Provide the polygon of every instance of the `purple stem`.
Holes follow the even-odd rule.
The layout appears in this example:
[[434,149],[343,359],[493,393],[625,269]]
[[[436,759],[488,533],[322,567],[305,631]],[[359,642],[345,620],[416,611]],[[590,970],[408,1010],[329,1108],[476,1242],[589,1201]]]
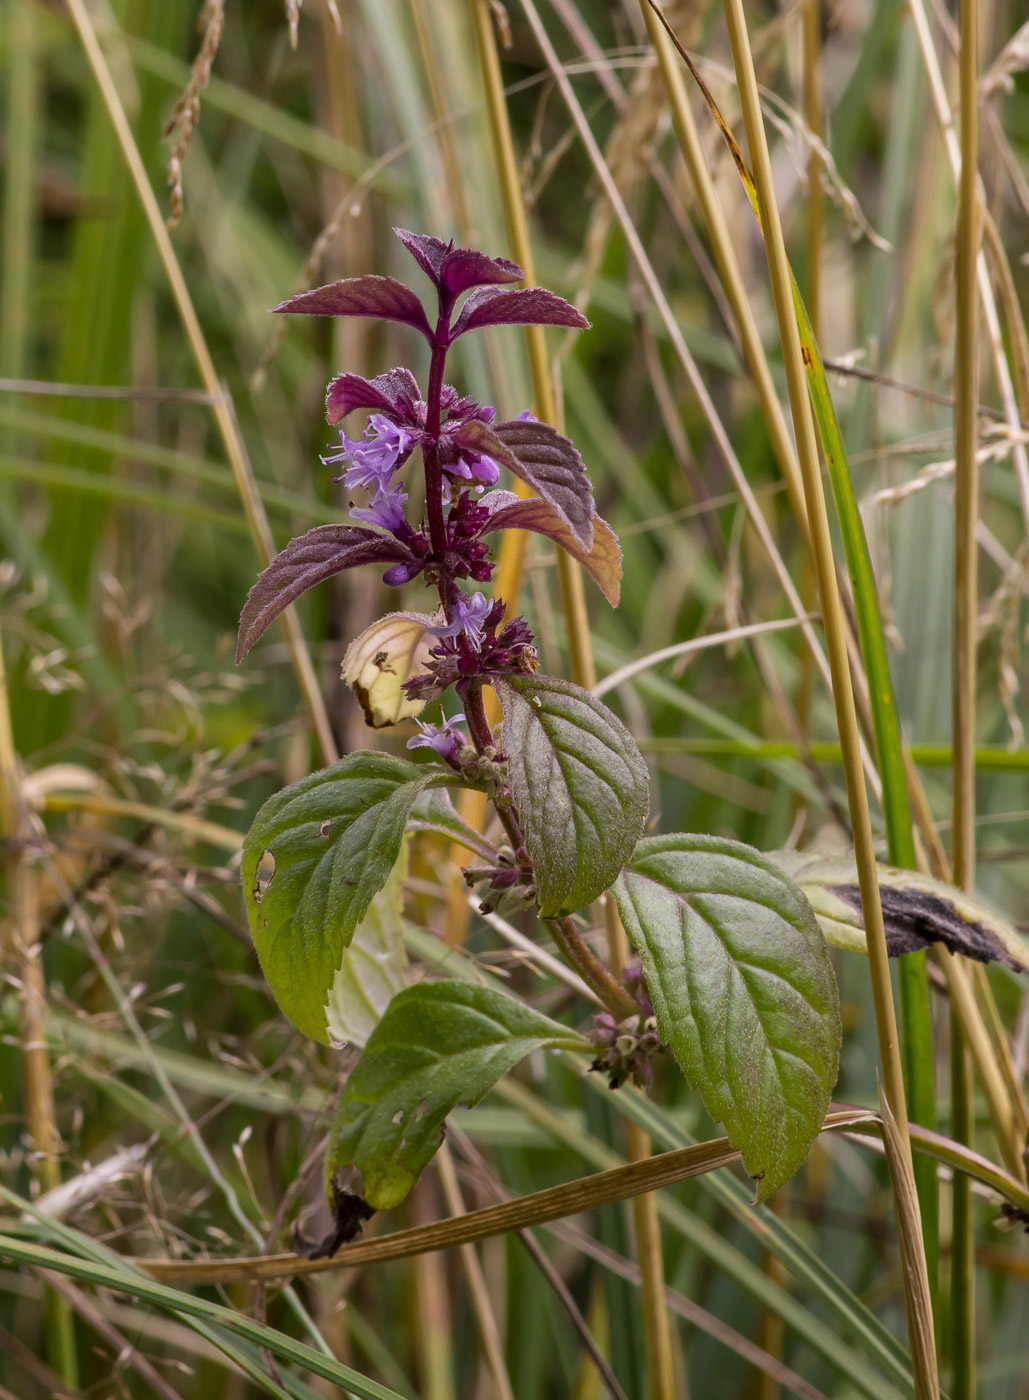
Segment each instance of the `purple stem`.
[[[449,340],[450,319],[453,299],[439,289],[439,314],[433,340],[426,402],[427,406],[426,428],[431,440],[424,453],[426,504],[430,541],[433,553],[442,558],[448,544],[443,501],[443,472],[439,459],[438,440],[441,423],[441,397]],[[449,620],[448,581],[441,581],[440,595]]]
[[[440,287],[439,294],[439,314],[433,340],[426,403],[426,427],[429,440],[424,452],[426,509],[432,553],[442,559],[449,547],[443,503],[443,472],[439,457],[438,443],[441,423],[441,397],[450,336],[450,320],[454,299]],[[555,941],[566,959],[619,1021],[638,1013],[639,1008],[610,970],[599,961],[579,934],[571,918],[547,921]],[[464,692],[463,705],[469,734],[479,755],[496,746],[484,707],[481,680],[473,680]],[[524,846],[524,836],[515,809],[501,806],[494,801],[494,807],[514,850]],[[439,581],[440,598],[448,621],[451,615],[451,580],[444,575]]]

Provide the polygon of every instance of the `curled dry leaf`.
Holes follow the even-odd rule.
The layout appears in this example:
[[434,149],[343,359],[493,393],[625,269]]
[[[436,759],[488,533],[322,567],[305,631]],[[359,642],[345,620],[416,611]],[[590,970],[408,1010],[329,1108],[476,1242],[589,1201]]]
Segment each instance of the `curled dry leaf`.
[[368,726],[377,728],[393,725],[420,714],[425,702],[409,699],[400,688],[408,678],[425,668],[431,648],[437,641],[425,631],[435,620],[431,615],[412,612],[389,613],[363,632],[349,646],[343,660],[342,678],[354,691],[362,706]]
[[[984,963],[997,961],[1017,972],[1029,972],[1029,944],[1008,921],[983,902],[929,876],[880,864],[877,869],[889,956],[922,950],[933,943],[941,943],[950,951]],[[796,881],[811,903],[828,942],[866,954],[867,949],[857,872],[853,857],[807,852],[775,852],[770,857]]]

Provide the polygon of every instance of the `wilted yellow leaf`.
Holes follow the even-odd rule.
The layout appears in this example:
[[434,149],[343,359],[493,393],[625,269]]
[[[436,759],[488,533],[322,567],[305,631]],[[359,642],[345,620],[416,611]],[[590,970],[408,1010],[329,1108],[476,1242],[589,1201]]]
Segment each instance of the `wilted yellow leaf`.
[[383,617],[357,637],[348,648],[343,661],[342,678],[352,687],[363,708],[367,722],[372,728],[389,726],[420,714],[425,702],[409,699],[400,688],[410,676],[425,669],[430,649],[437,642],[425,629],[436,621],[431,615],[410,612],[396,612]]

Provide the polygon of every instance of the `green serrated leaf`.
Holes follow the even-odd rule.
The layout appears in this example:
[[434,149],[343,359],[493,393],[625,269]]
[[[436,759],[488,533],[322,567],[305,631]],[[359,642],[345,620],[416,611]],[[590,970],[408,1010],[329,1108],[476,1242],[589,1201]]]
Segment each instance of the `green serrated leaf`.
[[676,834],[642,840],[614,889],[627,933],[641,956],[661,1035],[714,1118],[723,1122],[749,1173],[758,1179],[758,1200],[765,1200],[797,1170],[820,1129],[836,1077],[841,1033],[838,994],[825,943],[813,911],[799,888],[771,860],[741,843],[705,836]]
[[404,930],[402,885],[407,873],[407,849],[411,839],[408,831],[399,857],[384,887],[373,899],[367,913],[355,931],[349,946],[345,949],[326,1001],[327,1032],[332,1042],[363,1048],[394,996],[405,987],[407,960],[403,939]]
[[[944,882],[916,872],[881,864],[877,866],[888,952],[893,956],[921,950],[938,941],[952,952],[986,963],[997,960],[1017,972],[1029,972],[1029,944],[1013,925],[985,903]],[[835,856],[815,851],[795,852],[774,852],[770,857],[796,881],[812,905],[827,940],[837,946],[868,954],[855,861],[849,856]]]
[[420,982],[395,996],[346,1083],[326,1154],[326,1174],[353,1164],[364,1173],[363,1198],[376,1210],[393,1208],[405,1197],[441,1143],[444,1118],[458,1105],[474,1106],[492,1086],[533,1050],[554,1046],[584,1048],[571,1031],[501,992],[465,981]]
[[631,734],[612,712],[581,687],[552,677],[508,676],[495,684],[504,710],[503,743],[509,762],[510,782],[519,813],[540,897],[541,917],[559,917],[584,907],[611,886],[643,831],[649,805],[648,770]]
[[328,1044],[326,1003],[346,947],[377,892],[383,887],[398,857],[408,815],[417,796],[435,776],[432,769],[379,753],[359,752],[284,789],[263,805],[244,842],[241,874],[247,917],[264,974],[283,1012],[308,1036]]

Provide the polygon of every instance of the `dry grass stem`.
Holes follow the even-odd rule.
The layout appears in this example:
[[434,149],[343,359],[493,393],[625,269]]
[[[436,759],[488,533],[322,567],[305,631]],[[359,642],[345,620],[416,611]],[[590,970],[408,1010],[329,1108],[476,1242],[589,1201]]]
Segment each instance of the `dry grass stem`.
[[193,64],[188,85],[178,100],[162,133],[163,139],[174,140],[174,147],[167,164],[167,181],[170,188],[169,202],[170,212],[166,222],[169,230],[174,230],[180,222],[184,206],[182,164],[200,115],[200,95],[210,80],[211,69],[220,44],[224,23],[225,0],[206,0],[196,25],[202,32],[201,47]]
[[[199,375],[212,401],[212,409],[247,518],[251,535],[262,569],[276,553],[272,534],[231,403],[218,376],[182,273],[123,106],[84,0],[68,0],[68,7],[99,90],[103,98],[143,210],[150,233],[166,275]],[[320,687],[293,608],[281,615],[289,652],[323,760],[328,764],[336,760],[337,750]]]

